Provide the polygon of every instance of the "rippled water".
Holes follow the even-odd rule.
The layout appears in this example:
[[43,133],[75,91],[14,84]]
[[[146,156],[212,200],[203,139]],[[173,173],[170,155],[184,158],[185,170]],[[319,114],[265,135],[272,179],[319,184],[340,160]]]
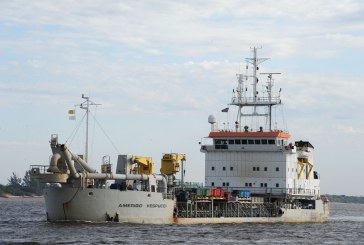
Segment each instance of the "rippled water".
[[0,198],[0,244],[16,244],[20,243],[29,244],[164,244],[168,243],[180,244],[184,243],[195,244],[290,244],[294,243],[305,244],[364,244],[364,204],[345,204],[331,203],[331,218],[327,224],[312,223],[300,224],[234,224],[212,225],[137,225],[106,223],[50,223],[46,222],[43,198]]

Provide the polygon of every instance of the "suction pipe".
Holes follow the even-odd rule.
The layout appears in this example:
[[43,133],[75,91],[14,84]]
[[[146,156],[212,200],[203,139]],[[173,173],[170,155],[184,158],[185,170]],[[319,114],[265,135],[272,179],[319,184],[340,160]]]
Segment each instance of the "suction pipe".
[[86,163],[88,162],[85,162],[82,158],[77,155],[72,153],[67,149],[67,151],[71,154],[72,158],[72,160],[74,160],[78,162],[87,172],[92,173],[96,173],[97,171],[91,167],[90,166],[90,165]]
[[66,160],[67,167],[69,168],[71,176],[74,178],[78,178],[81,176],[77,172],[72,161],[72,156],[68,149],[66,145],[61,145],[60,149],[64,159]]
[[60,153],[55,153],[51,158],[50,162],[49,167],[47,170],[47,172],[51,172],[55,173],[60,172],[60,171],[57,165],[58,160],[62,157]]
[[[57,166],[57,161],[62,158],[65,159],[67,166],[70,171],[70,175],[74,178],[79,178],[98,179],[121,180],[139,180],[146,181],[150,179],[152,175],[140,174],[124,174],[102,173],[96,173],[96,170],[90,167],[83,159],[69,151],[66,145],[57,145],[56,147],[52,147],[53,155],[50,162],[49,171],[54,172],[60,171]],[[168,177],[161,175],[153,175],[157,181],[162,181],[164,189],[163,192],[167,194],[167,181]],[[84,173],[77,173],[72,160],[76,161],[87,171]],[[173,185],[173,178],[172,183]]]

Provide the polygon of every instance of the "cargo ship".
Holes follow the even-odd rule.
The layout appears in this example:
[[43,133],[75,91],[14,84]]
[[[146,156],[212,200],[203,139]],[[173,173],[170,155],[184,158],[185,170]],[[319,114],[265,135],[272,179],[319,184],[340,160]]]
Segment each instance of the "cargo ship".
[[[87,163],[87,142],[85,156],[72,153],[66,144],[59,144],[57,135],[52,135],[50,142],[52,153],[49,165],[31,165],[31,177],[47,184],[44,193],[47,221],[76,221],[165,224],[251,223],[262,222],[276,223],[281,222],[326,222],[329,215],[329,201],[320,194],[320,178],[313,161],[314,146],[308,141],[290,141],[291,136],[287,131],[273,127],[273,108],[281,105],[280,91],[274,92],[274,77],[280,73],[259,73],[259,65],[267,58],[258,58],[257,54],[258,48],[252,48],[253,57],[246,59],[247,64],[244,74],[237,74],[237,87],[233,89],[232,98],[227,108],[221,111],[227,114],[234,110],[236,115],[232,129],[227,121],[219,125],[212,114],[207,118],[211,128],[210,134],[200,142],[200,151],[205,154],[205,184],[185,182],[184,168],[187,158],[185,154],[169,153],[162,155],[160,174],[154,173],[154,163],[150,157],[131,155],[118,155],[115,172],[108,156],[104,157],[99,172]],[[89,107],[94,103],[84,96],[85,101],[79,106],[85,110],[88,119]],[[266,81],[262,90],[257,86],[260,78],[266,76]]]

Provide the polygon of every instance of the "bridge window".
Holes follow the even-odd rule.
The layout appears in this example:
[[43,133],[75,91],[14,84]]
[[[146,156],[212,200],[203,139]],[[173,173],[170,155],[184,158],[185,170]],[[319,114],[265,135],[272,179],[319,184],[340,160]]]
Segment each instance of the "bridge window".
[[262,139],[261,142],[263,144],[268,144],[268,140],[266,139]]
[[247,144],[247,140],[246,139],[242,139],[244,140],[241,140],[241,144]]
[[254,140],[250,139],[248,140],[248,144],[254,144]]
[[228,149],[228,145],[215,145],[215,149]]
[[215,142],[216,145],[226,145],[228,141],[225,139],[216,139]]
[[260,139],[256,139],[255,142],[255,144],[261,144],[261,143]]
[[241,144],[241,140],[237,139],[235,140],[235,144]]
[[230,144],[234,144],[235,141],[233,140],[228,140],[229,145]]
[[275,140],[274,139],[270,139],[269,141],[268,139],[268,144],[275,144]]

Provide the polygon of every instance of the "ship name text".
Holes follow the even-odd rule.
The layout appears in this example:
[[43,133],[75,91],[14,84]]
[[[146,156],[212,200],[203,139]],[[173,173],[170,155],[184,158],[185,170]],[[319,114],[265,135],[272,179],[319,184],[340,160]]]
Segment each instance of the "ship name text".
[[168,206],[165,204],[147,204],[147,208],[165,208]]
[[125,204],[119,204],[119,206],[117,207],[122,208],[120,207],[127,208],[142,208],[142,204],[127,204],[123,203]]

